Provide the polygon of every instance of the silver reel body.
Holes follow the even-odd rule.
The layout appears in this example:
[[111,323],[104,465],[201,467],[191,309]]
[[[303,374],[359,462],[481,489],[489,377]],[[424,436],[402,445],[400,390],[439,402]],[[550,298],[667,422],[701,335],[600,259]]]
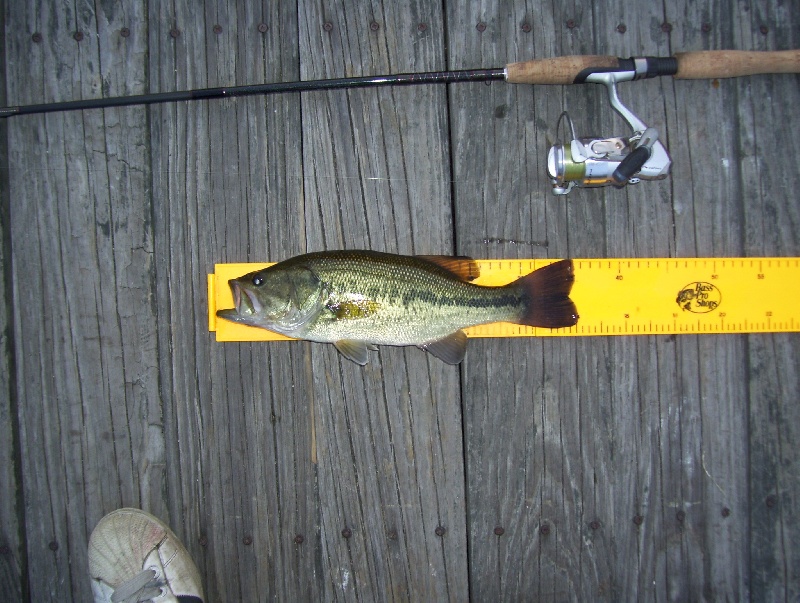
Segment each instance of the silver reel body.
[[611,185],[620,188],[628,184],[635,184],[642,180],[656,180],[665,178],[669,172],[671,161],[666,149],[658,139],[658,133],[655,128],[650,128],[620,101],[617,93],[616,82],[637,79],[637,71],[617,71],[589,74],[585,81],[603,84],[608,88],[610,104],[632,128],[633,132],[630,136],[602,138],[576,137],[574,125],[567,112],[561,113],[555,129],[560,132],[561,119],[566,119],[572,137],[568,145],[557,142],[549,149],[547,163],[548,176],[553,186],[553,194],[565,195],[576,186],[583,187],[599,187]]

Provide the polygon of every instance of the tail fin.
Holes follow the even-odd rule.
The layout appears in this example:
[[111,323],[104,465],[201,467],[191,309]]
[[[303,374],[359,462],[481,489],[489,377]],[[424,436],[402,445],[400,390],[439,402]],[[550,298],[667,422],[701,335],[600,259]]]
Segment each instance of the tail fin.
[[536,327],[555,328],[570,327],[575,325],[579,318],[576,307],[569,296],[574,280],[573,264],[571,260],[562,260],[536,270],[520,278],[511,285],[521,289],[526,306],[522,316],[519,320],[519,324]]

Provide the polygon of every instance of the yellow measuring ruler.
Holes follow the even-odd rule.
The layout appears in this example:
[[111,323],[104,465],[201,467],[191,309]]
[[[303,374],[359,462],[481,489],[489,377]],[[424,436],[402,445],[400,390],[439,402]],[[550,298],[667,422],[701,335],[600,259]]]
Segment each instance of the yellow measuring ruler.
[[[528,327],[507,323],[496,323],[466,328],[469,337],[586,336],[665,334],[740,333],[800,331],[800,258],[702,258],[574,259],[575,281],[571,296],[581,317],[575,327],[555,330]],[[214,274],[208,275],[209,331],[215,331],[217,341],[261,341],[290,339],[266,330],[237,324],[216,318],[217,309],[234,307],[228,280],[269,265],[252,264],[216,264]],[[495,260],[476,260],[482,273],[473,283],[488,286],[502,285],[556,260]]]

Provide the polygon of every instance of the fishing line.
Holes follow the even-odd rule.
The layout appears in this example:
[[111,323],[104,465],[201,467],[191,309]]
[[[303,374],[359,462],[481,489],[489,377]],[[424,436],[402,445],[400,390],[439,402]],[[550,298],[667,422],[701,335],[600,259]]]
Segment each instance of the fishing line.
[[[649,126],[619,100],[617,83],[670,75],[678,79],[716,79],[770,73],[800,73],[800,50],[782,51],[705,51],[678,53],[671,57],[636,57],[624,58],[594,55],[572,56],[512,63],[500,68],[426,72],[272,83],[166,92],[119,97],[87,99],[0,108],[0,118],[56,112],[238,97],[243,96],[394,86],[503,81],[513,84],[560,85],[592,83],[604,85],[608,92],[609,103],[631,128],[630,134],[604,137],[578,137],[573,126],[570,140],[558,141],[548,149],[546,167],[554,195],[566,195],[576,187],[594,187],[613,186],[620,188],[643,181],[664,179],[669,174],[671,159],[655,128]],[[561,118],[572,124],[569,114],[562,114]]]

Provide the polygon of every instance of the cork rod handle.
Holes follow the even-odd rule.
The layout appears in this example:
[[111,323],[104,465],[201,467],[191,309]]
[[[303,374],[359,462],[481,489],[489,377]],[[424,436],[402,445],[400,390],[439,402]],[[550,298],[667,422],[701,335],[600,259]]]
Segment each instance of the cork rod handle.
[[677,53],[678,70],[674,77],[680,79],[704,79],[725,78],[774,73],[800,73],[800,50],[774,51],[745,51],[721,50],[719,51],[704,51]]
[[[720,50],[677,53],[674,60],[646,57],[654,69],[649,69],[645,77],[655,77],[661,75],[673,75],[679,79],[706,79],[725,78],[773,73],[800,73],[800,50],[772,51],[750,51]],[[584,81],[586,73],[633,68],[628,65],[622,67],[618,57],[597,55],[583,55],[511,63],[506,66],[506,79],[509,83],[565,85]],[[674,67],[677,61],[677,73]]]
[[508,64],[506,68],[506,80],[510,83],[539,84],[572,84],[580,73],[587,69],[596,68],[613,69],[618,67],[619,62],[618,57],[593,55],[586,55],[582,56],[568,56],[548,59],[528,61]]

